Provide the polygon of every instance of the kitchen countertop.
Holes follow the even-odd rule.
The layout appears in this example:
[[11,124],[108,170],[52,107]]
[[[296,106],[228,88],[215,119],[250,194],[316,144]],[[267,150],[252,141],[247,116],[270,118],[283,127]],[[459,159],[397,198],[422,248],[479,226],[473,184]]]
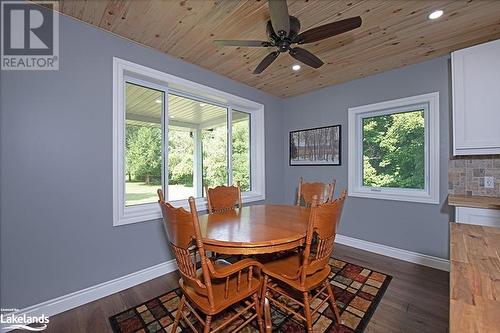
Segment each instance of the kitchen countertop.
[[485,332],[500,332],[500,228],[455,223],[450,222],[450,333]]
[[452,206],[467,207],[477,208],[492,209],[500,209],[500,197],[473,196],[459,195],[448,195],[448,204]]

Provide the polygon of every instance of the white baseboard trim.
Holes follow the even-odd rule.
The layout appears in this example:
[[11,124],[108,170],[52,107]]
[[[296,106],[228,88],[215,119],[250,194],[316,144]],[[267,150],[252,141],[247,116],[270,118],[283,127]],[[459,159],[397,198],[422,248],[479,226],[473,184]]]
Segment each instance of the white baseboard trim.
[[406,250],[371,242],[346,236],[337,234],[334,242],[341,244],[390,257],[426,266],[445,271],[449,271],[450,267],[449,260]]
[[[87,288],[56,298],[22,309],[15,316],[40,316],[43,314],[49,317],[91,302],[110,295],[137,285],[161,276],[171,272],[177,270],[177,265],[175,259],[173,259],[124,276]],[[2,324],[2,329],[7,325]]]

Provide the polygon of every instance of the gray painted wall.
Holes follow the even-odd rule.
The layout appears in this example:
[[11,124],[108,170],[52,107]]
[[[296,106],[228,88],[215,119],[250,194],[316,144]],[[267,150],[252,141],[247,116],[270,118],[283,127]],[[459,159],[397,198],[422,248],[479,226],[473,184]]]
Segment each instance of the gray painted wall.
[[288,131],[337,124],[342,124],[342,166],[317,166],[311,167],[289,166],[287,160],[285,166],[285,203],[294,202],[298,178],[302,176],[309,181],[329,181],[334,177],[337,181],[336,193],[347,186],[347,161],[349,152],[347,148],[347,108],[438,91],[440,95],[440,204],[436,205],[350,197],[346,202],[339,232],[340,234],[381,244],[444,258],[448,258],[448,207],[445,203],[448,183],[447,173],[449,154],[450,131],[449,127],[450,107],[450,70],[448,57],[442,57],[433,60],[326,88],[317,91],[294,97],[285,100],[284,134],[285,144],[288,145]]
[[171,259],[160,221],[155,221],[118,227],[112,227],[112,57],[116,56],[265,104],[267,202],[282,202],[284,145],[282,138],[282,100],[214,73],[120,38],[62,15],[60,21],[60,71],[2,71],[0,90],[0,150],[1,168],[0,172],[1,290],[1,306],[21,308],[110,280]]

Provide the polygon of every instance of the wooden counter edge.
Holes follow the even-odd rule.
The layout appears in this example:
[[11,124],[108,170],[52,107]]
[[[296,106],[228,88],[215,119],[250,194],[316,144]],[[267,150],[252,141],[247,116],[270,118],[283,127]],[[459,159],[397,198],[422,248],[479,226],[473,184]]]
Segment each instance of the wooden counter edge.
[[475,208],[492,209],[500,210],[500,197],[473,196],[459,195],[451,195],[451,193],[448,197],[448,204],[452,206],[465,207]]

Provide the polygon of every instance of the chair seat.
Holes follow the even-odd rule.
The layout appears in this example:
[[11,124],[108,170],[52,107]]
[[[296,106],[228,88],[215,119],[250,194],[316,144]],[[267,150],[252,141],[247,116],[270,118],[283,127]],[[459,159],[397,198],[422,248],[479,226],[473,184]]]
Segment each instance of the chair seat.
[[307,276],[305,285],[301,286],[299,277],[295,278],[301,265],[302,255],[297,253],[293,253],[263,264],[264,265],[263,272],[272,278],[279,280],[300,291],[308,291],[313,289],[322,284],[329,274],[331,270],[328,264],[324,269],[323,269],[311,275]]
[[[187,298],[204,313],[208,315],[213,315],[230,306],[246,298],[259,291],[261,287],[261,282],[259,278],[254,277],[253,276],[250,289],[248,283],[248,277],[247,273],[242,273],[239,291],[237,291],[237,275],[230,277],[228,289],[228,297],[225,299],[225,293],[226,279],[216,279],[212,280],[212,287],[215,303],[213,308],[209,305],[208,297],[201,295],[193,288],[185,284],[184,283],[182,277],[179,281],[180,286]],[[197,274],[201,274],[200,270]]]

